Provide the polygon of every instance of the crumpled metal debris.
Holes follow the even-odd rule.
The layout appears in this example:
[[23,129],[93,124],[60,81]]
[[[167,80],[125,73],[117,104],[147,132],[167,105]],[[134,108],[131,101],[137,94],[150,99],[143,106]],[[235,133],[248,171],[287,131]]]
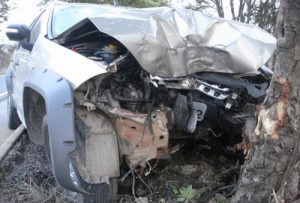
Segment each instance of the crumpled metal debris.
[[63,38],[76,29],[76,30],[88,23],[92,22],[100,31],[113,37],[120,41],[135,57],[139,63],[145,70],[154,75],[165,77],[178,77],[190,75],[192,73],[205,71],[210,72],[236,73],[243,74],[256,74],[258,68],[264,64],[271,56],[276,46],[276,39],[270,34],[256,26],[209,16],[201,12],[180,8],[172,8],[164,7],[143,9],[139,9],[119,7],[107,7],[103,6],[99,8],[97,16],[93,16],[80,22],[74,26],[57,38]]

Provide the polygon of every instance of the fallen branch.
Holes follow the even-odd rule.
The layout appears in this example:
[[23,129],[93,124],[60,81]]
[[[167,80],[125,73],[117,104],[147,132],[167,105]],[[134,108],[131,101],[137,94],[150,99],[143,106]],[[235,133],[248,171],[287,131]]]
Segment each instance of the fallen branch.
[[25,129],[25,127],[21,124],[2,144],[0,147],[0,160],[2,160],[9,151],[14,145],[15,143],[18,139],[22,133]]

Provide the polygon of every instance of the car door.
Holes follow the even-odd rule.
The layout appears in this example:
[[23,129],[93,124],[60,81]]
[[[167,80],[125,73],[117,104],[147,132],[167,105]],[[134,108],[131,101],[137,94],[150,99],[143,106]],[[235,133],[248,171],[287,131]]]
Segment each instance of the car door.
[[43,12],[36,18],[29,28],[30,28],[30,36],[26,39],[23,40],[18,46],[13,56],[11,65],[12,71],[12,87],[13,85],[12,97],[20,119],[24,124],[23,107],[23,98],[24,82],[29,69],[33,67],[30,66],[30,59],[31,51],[35,44],[35,42],[40,34],[41,29],[43,21],[45,20],[45,12]]

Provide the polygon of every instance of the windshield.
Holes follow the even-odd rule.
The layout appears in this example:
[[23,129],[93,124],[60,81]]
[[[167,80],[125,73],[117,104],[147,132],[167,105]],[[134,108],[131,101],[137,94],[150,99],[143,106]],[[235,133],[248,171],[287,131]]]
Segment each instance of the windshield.
[[111,11],[111,7],[106,9],[102,7],[101,8],[96,5],[86,4],[88,5],[73,5],[75,6],[65,5],[57,6],[54,10],[52,21],[52,35],[54,38],[56,37],[68,29],[82,20],[88,17],[93,17],[98,16],[100,11],[101,13],[102,14]]

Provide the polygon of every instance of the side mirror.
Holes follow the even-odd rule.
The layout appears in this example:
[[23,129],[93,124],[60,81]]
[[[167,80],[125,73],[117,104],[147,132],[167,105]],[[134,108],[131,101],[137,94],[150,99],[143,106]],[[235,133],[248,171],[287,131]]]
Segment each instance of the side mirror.
[[6,34],[9,39],[13,41],[21,41],[26,38],[26,37],[30,35],[30,31],[28,27],[26,25],[20,24],[11,24],[13,25],[9,25],[7,28]]

